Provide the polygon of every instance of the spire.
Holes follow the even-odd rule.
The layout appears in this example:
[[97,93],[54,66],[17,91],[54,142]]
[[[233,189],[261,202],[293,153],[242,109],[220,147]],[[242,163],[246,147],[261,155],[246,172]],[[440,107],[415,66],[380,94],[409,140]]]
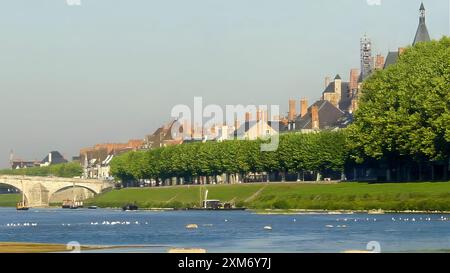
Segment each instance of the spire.
[[425,11],[425,8],[423,2],[422,2],[420,7],[420,11]]
[[420,12],[420,20],[418,21],[423,22],[421,21],[425,22],[426,12],[423,2],[422,2],[419,10]]
[[423,3],[422,1],[419,11],[420,11],[419,24],[414,40],[413,45],[415,45],[419,42],[426,42],[431,40],[427,28],[425,21],[426,15],[426,11]]

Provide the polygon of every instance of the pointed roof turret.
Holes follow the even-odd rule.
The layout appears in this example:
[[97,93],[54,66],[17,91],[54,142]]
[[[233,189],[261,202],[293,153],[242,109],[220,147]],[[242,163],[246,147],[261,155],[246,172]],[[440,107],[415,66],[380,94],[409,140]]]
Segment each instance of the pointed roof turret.
[[425,11],[425,8],[423,2],[422,2],[420,7],[420,11]]
[[341,80],[342,79],[338,73],[335,78],[335,80]]
[[415,45],[419,42],[426,42],[431,40],[430,37],[425,21],[426,15],[426,11],[423,3],[422,1],[420,8],[420,13],[419,24],[414,40],[413,45]]

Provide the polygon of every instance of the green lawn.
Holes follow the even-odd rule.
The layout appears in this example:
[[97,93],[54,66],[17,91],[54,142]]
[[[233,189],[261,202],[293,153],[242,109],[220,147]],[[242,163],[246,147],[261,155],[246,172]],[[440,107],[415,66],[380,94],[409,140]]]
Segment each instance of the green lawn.
[[21,195],[19,194],[0,194],[0,207],[12,207],[16,206],[17,202],[19,202],[21,198]]
[[[325,184],[305,184],[287,183],[228,185],[209,185],[201,188],[207,188],[209,192],[208,199],[219,199],[223,201],[235,201],[237,205],[257,209],[325,209],[336,210],[341,209],[362,210],[373,209],[396,210],[431,210],[450,211],[450,182],[445,182],[435,183],[401,183],[379,184],[355,183]],[[180,186],[179,187],[147,188],[114,190],[86,201],[86,203],[103,207],[119,207],[129,202],[135,202],[141,207],[184,207],[200,204],[200,186]]]

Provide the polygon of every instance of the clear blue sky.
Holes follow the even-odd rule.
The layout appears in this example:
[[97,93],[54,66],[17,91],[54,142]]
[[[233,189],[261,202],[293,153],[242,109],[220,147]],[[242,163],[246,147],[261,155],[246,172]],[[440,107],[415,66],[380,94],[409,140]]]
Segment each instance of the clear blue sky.
[[[131,138],[141,138],[168,120],[172,106],[179,103],[192,104],[194,96],[203,96],[205,103],[223,104],[278,104],[286,112],[288,99],[306,97],[311,101],[320,97],[325,76],[339,73],[347,81],[350,68],[359,68],[359,39],[365,33],[373,39],[375,51],[383,54],[412,42],[418,22],[419,0],[381,0],[381,5],[368,5],[367,0],[281,0],[81,0],[82,6],[68,6],[65,0],[0,0],[0,129],[0,167],[6,167],[11,147],[21,159],[42,159],[49,150],[59,150],[67,157],[78,154],[79,148],[105,142],[125,141]],[[449,34],[449,0],[426,0],[427,22],[432,39]]]

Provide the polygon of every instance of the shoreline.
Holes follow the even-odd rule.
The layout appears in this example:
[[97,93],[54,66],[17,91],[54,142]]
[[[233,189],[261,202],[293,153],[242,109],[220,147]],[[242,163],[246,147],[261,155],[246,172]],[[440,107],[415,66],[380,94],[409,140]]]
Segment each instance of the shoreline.
[[[380,215],[385,214],[450,214],[450,211],[424,210],[350,210],[346,209],[338,210],[303,209],[254,209],[248,208],[246,211],[250,213],[262,215],[300,215],[305,214],[312,215],[316,214],[319,215],[362,214]],[[190,210],[175,208],[140,208],[134,212],[167,212],[186,211]],[[30,208],[30,210],[37,209],[61,209],[61,207],[55,206],[50,206],[46,207],[42,207]],[[105,207],[103,208],[99,207],[96,209],[105,210],[123,210],[119,207]],[[92,210],[87,208],[76,209],[79,210]],[[1,208],[12,208],[10,207],[0,207]],[[213,212],[214,210],[208,211]]]
[[265,215],[295,215],[308,214],[327,215],[364,214],[376,215],[391,214],[450,214],[450,211],[421,211],[407,210],[403,211],[391,210],[325,210],[303,209],[291,209],[287,210],[267,209],[262,210],[249,210],[256,214]]
[[[73,248],[68,246],[64,244],[43,243],[13,242],[0,242],[0,253],[48,253],[65,252],[69,253],[74,250]],[[112,249],[116,247],[111,246],[95,246],[81,245],[79,251],[86,251],[106,249]]]
[[[73,246],[68,246],[67,244],[47,243],[20,242],[19,242],[0,242],[0,253],[70,253],[74,250]],[[159,248],[171,248],[171,246],[163,245],[80,245],[76,252],[89,251],[103,250],[126,249]]]

